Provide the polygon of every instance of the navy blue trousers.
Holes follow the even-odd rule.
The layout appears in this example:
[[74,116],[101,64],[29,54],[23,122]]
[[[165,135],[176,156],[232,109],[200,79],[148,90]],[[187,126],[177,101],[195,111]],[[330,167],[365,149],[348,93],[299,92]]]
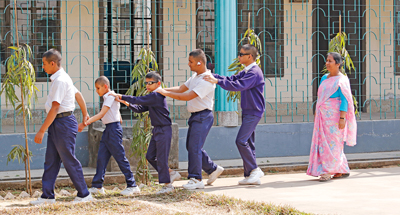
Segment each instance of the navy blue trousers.
[[100,142],[98,154],[97,161],[96,173],[92,181],[92,187],[99,188],[103,186],[104,179],[107,165],[112,155],[117,163],[122,173],[124,174],[127,185],[127,187],[132,187],[136,186],[136,184],[132,171],[131,171],[129,162],[125,155],[125,151],[122,143],[123,131],[120,122],[115,122],[106,124],[106,128],[104,131]]
[[75,143],[78,130],[78,124],[74,115],[55,119],[48,129],[48,135],[47,144],[44,167],[44,172],[42,178],[42,189],[43,193],[41,197],[45,199],[55,199],[54,192],[55,182],[61,166],[61,162],[62,162],[70,178],[78,192],[77,196],[82,198],[88,196],[89,194],[84,178],[81,163],[75,158]]
[[188,124],[189,126],[188,130],[186,143],[186,147],[188,151],[188,178],[202,179],[202,175],[201,173],[202,169],[208,174],[210,174],[216,170],[217,166],[210,158],[207,153],[203,148],[206,138],[213,124],[214,119],[213,114],[211,110],[207,109],[199,112],[193,113],[189,119]]
[[257,125],[261,118],[257,116],[251,115],[242,115],[242,124],[237,135],[236,144],[243,161],[244,171],[244,176],[246,177],[250,175],[251,171],[257,168],[255,148],[255,130]]
[[171,145],[172,131],[171,124],[166,126],[155,126],[152,131],[153,135],[149,144],[147,153],[146,158],[151,165],[157,170],[159,179],[159,183],[170,183],[170,176],[169,172],[168,159]]

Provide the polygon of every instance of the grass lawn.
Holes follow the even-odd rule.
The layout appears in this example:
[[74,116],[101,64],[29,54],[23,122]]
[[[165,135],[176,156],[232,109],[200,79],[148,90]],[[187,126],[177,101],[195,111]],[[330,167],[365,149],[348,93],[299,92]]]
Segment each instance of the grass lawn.
[[[75,196],[65,197],[57,197],[57,203],[51,205],[35,206],[28,206],[28,202],[35,199],[11,200],[5,200],[11,202],[0,208],[0,214],[86,214],[161,214],[257,214],[309,214],[301,212],[290,206],[279,206],[271,204],[251,201],[245,201],[221,195],[213,195],[202,192],[194,192],[185,190],[177,187],[175,191],[167,194],[155,195],[156,191],[160,189],[159,185],[146,186],[141,189],[141,193],[135,196],[127,197],[120,195],[118,191],[112,191],[116,187],[122,190],[125,185],[109,185],[104,187],[106,188],[106,195],[95,195],[96,201],[76,204],[71,203]],[[75,190],[68,187],[57,188],[56,193],[63,189],[68,191],[72,194]],[[16,196],[22,191],[16,190],[8,190]],[[6,192],[2,191],[0,195],[4,196]]]

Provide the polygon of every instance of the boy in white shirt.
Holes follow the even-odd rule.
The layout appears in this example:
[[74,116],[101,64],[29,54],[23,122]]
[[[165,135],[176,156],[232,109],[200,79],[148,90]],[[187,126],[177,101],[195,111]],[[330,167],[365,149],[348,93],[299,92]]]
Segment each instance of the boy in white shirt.
[[187,101],[187,108],[191,115],[188,122],[189,127],[188,130],[186,143],[186,147],[188,151],[188,174],[189,182],[182,187],[189,190],[196,189],[204,189],[204,184],[202,181],[202,169],[210,176],[206,184],[211,185],[219,176],[223,172],[224,168],[214,163],[203,148],[207,136],[213,124],[214,118],[212,111],[214,102],[214,92],[217,85],[207,82],[202,78],[206,75],[211,75],[211,71],[206,69],[206,57],[204,52],[200,49],[197,49],[189,53],[189,68],[195,73],[183,85],[175,87],[160,89],[156,92],[166,96],[180,100]]
[[120,193],[123,195],[128,196],[141,191],[136,184],[132,171],[131,171],[129,162],[125,155],[125,151],[122,143],[123,131],[121,125],[122,118],[119,111],[120,107],[120,102],[115,101],[115,97],[110,94],[115,92],[109,89],[110,84],[108,78],[104,76],[100,76],[95,82],[96,91],[99,96],[103,96],[104,101],[100,113],[92,117],[84,123],[79,125],[81,131],[84,126],[88,125],[100,119],[106,126],[101,139],[98,153],[97,162],[96,173],[92,181],[92,186],[89,190],[90,193],[95,194],[99,193],[101,194],[105,194],[103,183],[107,165],[111,156],[113,156],[118,164],[120,169],[125,176],[127,188]]
[[87,121],[88,116],[85,102],[81,94],[74,85],[70,77],[61,66],[61,62],[62,58],[60,52],[54,49],[50,49],[43,54],[42,63],[43,61],[43,70],[50,75],[51,83],[45,106],[47,114],[45,121],[36,135],[34,140],[36,143],[41,144],[46,131],[48,131],[46,152],[45,156],[44,171],[42,178],[42,188],[43,194],[36,200],[29,202],[33,205],[37,205],[47,203],[51,204],[55,202],[54,187],[62,162],[78,193],[74,202],[84,202],[94,200],[88,190],[84,178],[81,163],[76,159],[75,152],[75,143],[78,130],[78,124],[73,112],[75,108],[75,98],[81,108],[83,116],[83,122]]

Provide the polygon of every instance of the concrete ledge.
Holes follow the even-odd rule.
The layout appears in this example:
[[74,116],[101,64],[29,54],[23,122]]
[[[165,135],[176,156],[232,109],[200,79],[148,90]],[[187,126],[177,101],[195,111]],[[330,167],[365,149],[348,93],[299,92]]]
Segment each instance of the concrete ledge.
[[[256,153],[257,158],[285,157],[302,156],[308,156],[310,152],[311,143],[313,128],[313,122],[308,123],[287,123],[265,124],[259,124],[256,129],[255,139]],[[400,146],[399,142],[400,138],[400,120],[370,120],[366,121],[358,121],[357,141],[357,145],[353,147],[345,146],[344,150],[346,154],[349,153],[362,153],[381,152],[400,151]],[[235,143],[236,136],[240,127],[228,127],[216,126],[211,128],[203,148],[205,149],[212,160],[222,160],[239,159],[241,158]],[[187,162],[186,137],[188,128],[180,128],[179,137],[179,156],[180,162]]]
[[[389,166],[400,165],[400,159],[399,157],[400,151],[395,152],[381,153],[372,153],[350,154],[346,155],[348,158],[350,169],[380,168]],[[292,157],[272,158],[266,158],[258,159],[259,167],[266,173],[285,173],[295,171],[300,171],[304,172],[307,170],[308,164],[307,156],[303,156],[299,157]],[[10,171],[0,173],[0,190],[10,189],[21,189],[25,187],[24,175],[23,171]],[[222,175],[226,176],[230,175],[243,176],[243,169],[241,165],[236,167],[238,161],[230,160],[225,160],[223,161],[214,161],[219,164],[223,164],[225,170]],[[118,171],[119,172],[107,172],[105,178],[105,184],[109,184],[116,183],[120,184],[125,183],[124,175]],[[56,186],[59,187],[67,186],[74,187],[66,172],[65,169],[61,169],[59,176],[56,182]],[[41,188],[41,175],[44,170],[34,170],[32,173],[32,186],[35,188]],[[91,181],[95,172],[95,168],[87,168],[83,168],[86,182],[89,187],[91,186]],[[178,170],[182,177],[187,177],[187,168],[182,168]],[[158,176],[156,171],[152,171],[152,175],[156,180]],[[260,163],[260,161],[269,159],[270,163]],[[208,177],[203,171],[204,179]]]

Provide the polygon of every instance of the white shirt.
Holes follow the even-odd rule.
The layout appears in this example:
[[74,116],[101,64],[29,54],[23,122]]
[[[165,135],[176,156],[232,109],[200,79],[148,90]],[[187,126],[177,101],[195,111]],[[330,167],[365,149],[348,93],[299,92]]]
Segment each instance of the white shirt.
[[185,85],[189,90],[189,91],[193,91],[199,96],[187,102],[187,110],[190,112],[196,112],[201,111],[206,109],[213,110],[214,98],[214,93],[216,86],[216,85],[204,80],[203,77],[206,75],[212,75],[210,70],[207,70],[207,71],[199,75],[198,76],[196,72],[184,83]]
[[249,71],[252,67],[258,65],[256,64],[258,63],[254,62],[244,68],[245,72]]
[[162,89],[160,85],[158,88],[153,91],[154,92],[156,92],[160,89]]
[[116,101],[114,96],[108,95],[112,92],[115,93],[113,92],[115,91],[111,91],[102,96],[104,100],[103,105],[103,107],[106,106],[110,108],[106,113],[101,120],[102,120],[103,124],[108,124],[114,122],[119,122],[121,118],[119,110],[120,108],[120,103]]
[[52,106],[52,102],[56,101],[60,106],[57,113],[67,112],[74,111],[75,107],[75,94],[80,91],[74,86],[72,81],[69,75],[65,72],[63,68],[60,68],[58,71],[50,76],[51,84],[45,105],[46,112],[49,112]]

